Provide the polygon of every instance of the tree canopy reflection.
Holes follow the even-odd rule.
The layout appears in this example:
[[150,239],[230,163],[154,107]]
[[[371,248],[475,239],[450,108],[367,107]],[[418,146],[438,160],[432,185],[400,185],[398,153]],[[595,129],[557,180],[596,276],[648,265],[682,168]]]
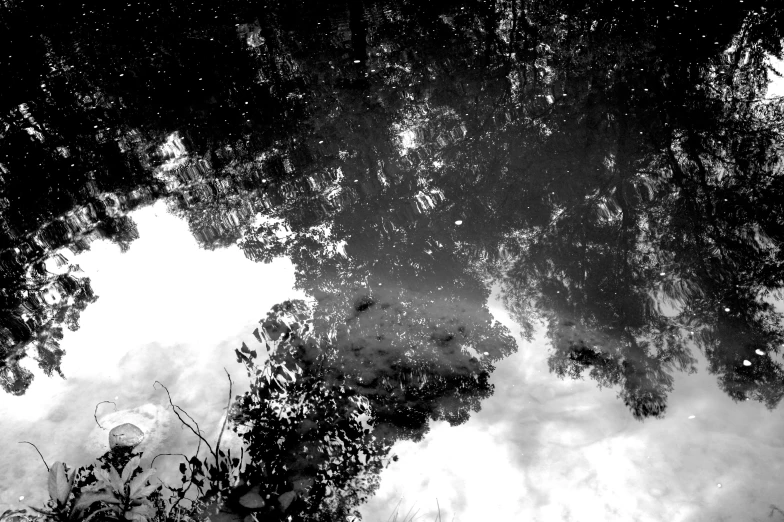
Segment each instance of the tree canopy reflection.
[[428,295],[406,290],[386,288],[377,292],[367,288],[349,296],[321,294],[312,309],[299,300],[275,306],[254,334],[269,356],[266,360],[246,345],[236,351],[238,359],[246,364],[251,382],[250,391],[238,400],[234,410],[235,429],[243,436],[250,460],[243,479],[261,495],[276,495],[280,502],[269,504],[270,516],[296,513],[296,519],[342,520],[378,488],[378,474],[390,459],[389,450],[396,440],[420,440],[427,431],[430,420],[445,420],[453,425],[463,423],[493,391],[488,379],[493,367],[490,361],[514,349],[514,343],[500,324],[492,322],[487,311],[459,302],[432,303]]
[[[313,319],[321,332],[354,332],[367,342],[348,366],[358,375],[344,378],[358,391],[367,383],[359,370],[385,351],[475,336],[474,354],[497,362],[515,348],[490,325],[484,306],[489,282],[498,285],[510,310],[528,336],[537,320],[545,322],[553,347],[549,366],[560,377],[588,375],[603,386],[617,387],[635,417],[661,416],[665,411],[674,371],[692,371],[700,349],[723,390],[736,400],[755,399],[772,408],[782,399],[782,366],[773,358],[782,342],[781,318],[772,302],[780,288],[782,101],[764,101],[767,54],[781,55],[780,7],[760,1],[719,8],[708,2],[691,2],[689,8],[611,3],[499,2],[415,5],[401,2],[326,3],[304,10],[301,5],[225,3],[220,6],[83,6],[83,12],[63,10],[71,25],[27,1],[7,7],[4,23],[10,49],[35,33],[30,72],[12,55],[2,63],[19,80],[6,87],[2,155],[4,207],[3,380],[7,389],[21,394],[30,380],[17,364],[21,346],[39,338],[41,364],[55,372],[62,355],[52,343],[63,321],[76,327],[76,313],[94,299],[88,281],[61,276],[68,307],[23,314],[37,288],[34,266],[62,247],[82,244],[85,233],[63,229],[70,216],[85,216],[87,227],[127,248],[136,232],[125,214],[136,205],[165,197],[206,249],[238,243],[249,258],[260,261],[289,255],[298,267],[297,284],[318,300]],[[447,381],[414,418],[462,419],[485,392],[463,405],[459,382]],[[380,340],[374,328],[403,314],[420,318],[422,331],[388,330]],[[174,130],[185,153],[170,167],[160,146]],[[434,372],[429,365],[443,365],[434,352],[410,371]],[[466,323],[465,316],[477,321],[467,335],[449,325]],[[463,375],[468,360],[437,374]],[[421,437],[422,422],[413,420],[406,437]],[[142,32],[127,31],[129,20],[147,20]],[[347,323],[344,310],[361,307],[368,305]],[[448,398],[455,409],[433,414]]]

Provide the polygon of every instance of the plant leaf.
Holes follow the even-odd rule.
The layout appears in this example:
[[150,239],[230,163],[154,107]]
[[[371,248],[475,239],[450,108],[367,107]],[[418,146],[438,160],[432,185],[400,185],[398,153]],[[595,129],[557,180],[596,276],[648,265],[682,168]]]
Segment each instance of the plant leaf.
[[285,511],[290,505],[296,497],[296,492],[292,491],[287,491],[289,492],[284,493],[278,497],[278,501],[280,505],[282,510]]
[[101,487],[110,488],[112,487],[111,481],[109,477],[107,472],[102,468],[96,467],[93,471],[93,473],[97,480],[98,480]]
[[147,505],[134,506],[131,510],[125,512],[125,517],[127,520],[144,521],[148,518],[155,516],[155,510],[151,506]]
[[141,459],[139,455],[136,455],[127,463],[123,470],[121,478],[123,484],[127,483],[130,479],[132,475],[135,470],[139,465]]
[[50,470],[48,484],[50,498],[58,502],[59,506],[64,506],[67,502],[71,489],[68,477],[66,475],[65,468],[62,462],[58,461],[53,464]]
[[129,496],[132,497],[136,496],[137,492],[141,490],[145,484],[149,477],[156,473],[156,468],[149,468],[148,470],[144,471],[132,480],[130,487]]
[[122,502],[112,493],[105,490],[100,492],[90,493],[85,493],[81,495],[74,505],[74,510],[81,510],[85,509],[94,503],[101,501],[110,504],[119,504]]
[[60,461],[56,461],[51,467],[49,471],[48,478],[48,489],[49,495],[52,500],[56,500],[58,497],[57,479],[57,475],[62,469],[62,464]]
[[102,508],[90,514],[88,517],[81,521],[82,522],[88,522],[99,513],[107,511],[111,511],[111,509],[109,508]]
[[68,477],[68,486],[69,492],[73,490],[73,486],[75,481],[76,475],[76,469],[72,469]]
[[124,494],[124,483],[121,478],[119,472],[113,467],[115,466],[110,465],[109,474],[110,483],[117,493]]
[[147,499],[146,498],[161,486],[157,484],[151,484],[142,488],[136,493],[135,497]]

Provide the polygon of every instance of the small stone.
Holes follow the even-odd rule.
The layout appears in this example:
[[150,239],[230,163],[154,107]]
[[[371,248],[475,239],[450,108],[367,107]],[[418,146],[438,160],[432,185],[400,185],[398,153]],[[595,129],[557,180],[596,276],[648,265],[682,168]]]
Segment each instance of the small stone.
[[244,507],[250,509],[259,509],[263,508],[266,504],[264,500],[259,493],[259,488],[260,487],[256,486],[244,495],[239,499],[239,503]]
[[278,497],[278,501],[282,510],[285,512],[296,497],[296,491],[289,491],[284,493]]
[[144,439],[144,434],[142,430],[133,424],[129,423],[125,423],[117,426],[112,429],[109,434],[109,447],[113,450],[116,448],[132,448],[138,446]]

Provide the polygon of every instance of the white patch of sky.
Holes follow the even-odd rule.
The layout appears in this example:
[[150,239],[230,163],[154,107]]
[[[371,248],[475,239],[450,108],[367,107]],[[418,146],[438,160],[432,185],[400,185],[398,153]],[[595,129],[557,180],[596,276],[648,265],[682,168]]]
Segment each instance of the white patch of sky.
[[779,76],[769,73],[769,82],[767,96],[769,98],[784,96],[784,60],[780,60],[774,57],[770,57],[770,64],[779,74]]
[[[440,508],[440,519],[467,522],[493,520],[565,521],[569,520],[636,521],[766,520],[772,505],[784,498],[780,476],[784,453],[779,434],[784,432],[784,409],[769,411],[757,402],[734,403],[717,386],[716,377],[707,373],[705,360],[700,357],[700,372],[690,376],[675,372],[675,390],[670,394],[666,418],[636,422],[613,390],[600,390],[590,378],[581,381],[556,379],[547,369],[548,341],[541,327],[531,343],[517,337],[519,352],[498,363],[492,378],[496,392],[468,422],[454,428],[443,422],[434,423],[422,443],[398,442],[391,451],[401,457],[382,472],[380,490],[361,510],[364,520],[388,520],[398,506],[399,517],[417,511],[417,520],[437,520]],[[518,330],[496,298],[490,303],[493,315],[514,332]]]
[[[24,440],[35,443],[51,465],[57,459],[72,465],[88,465],[106,449],[109,434],[96,426],[93,416],[96,404],[105,400],[116,401],[119,416],[110,404],[101,405],[97,417],[110,428],[124,418],[155,428],[149,439],[151,451],[193,452],[197,442],[187,430],[180,430],[166,403],[165,392],[152,386],[156,379],[168,386],[175,401],[197,419],[211,441],[216,439],[229,392],[224,366],[235,380],[234,394],[242,393],[247,385],[244,367],[237,363],[234,351],[244,341],[252,348],[258,344],[251,332],[274,303],[304,296],[294,289],[294,266],[284,258],[265,265],[249,261],[236,246],[209,252],[199,248],[184,222],[168,213],[163,202],[132,213],[141,235],[124,255],[110,242],[94,242],[90,251],[74,257],[91,281],[99,299],[82,313],[78,332],[64,331],[62,369],[67,379],[44,376],[29,357],[24,364],[36,377],[25,396],[0,395],[0,415],[4,427],[0,442],[0,510],[44,503],[47,473],[33,447],[16,442]],[[175,474],[163,472],[162,479],[180,480]]]

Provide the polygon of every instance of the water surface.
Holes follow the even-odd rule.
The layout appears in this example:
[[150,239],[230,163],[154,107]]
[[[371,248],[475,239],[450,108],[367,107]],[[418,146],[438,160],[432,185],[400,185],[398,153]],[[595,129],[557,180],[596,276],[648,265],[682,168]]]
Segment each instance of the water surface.
[[[770,2],[656,4],[608,2],[464,2],[448,5],[401,2],[181,3],[166,4],[43,4],[22,1],[2,6],[3,40],[0,145],[0,224],[3,455],[0,500],[3,509],[44,502],[46,471],[28,440],[49,460],[86,466],[104,451],[105,425],[131,419],[146,429],[145,465],[158,453],[195,452],[197,439],[181,427],[158,380],[214,441],[227,420],[226,444],[244,451],[242,483],[269,500],[258,520],[383,520],[415,516],[427,520],[782,520],[784,345],[782,287],[782,8]],[[175,456],[157,460],[163,482],[180,480]]]

